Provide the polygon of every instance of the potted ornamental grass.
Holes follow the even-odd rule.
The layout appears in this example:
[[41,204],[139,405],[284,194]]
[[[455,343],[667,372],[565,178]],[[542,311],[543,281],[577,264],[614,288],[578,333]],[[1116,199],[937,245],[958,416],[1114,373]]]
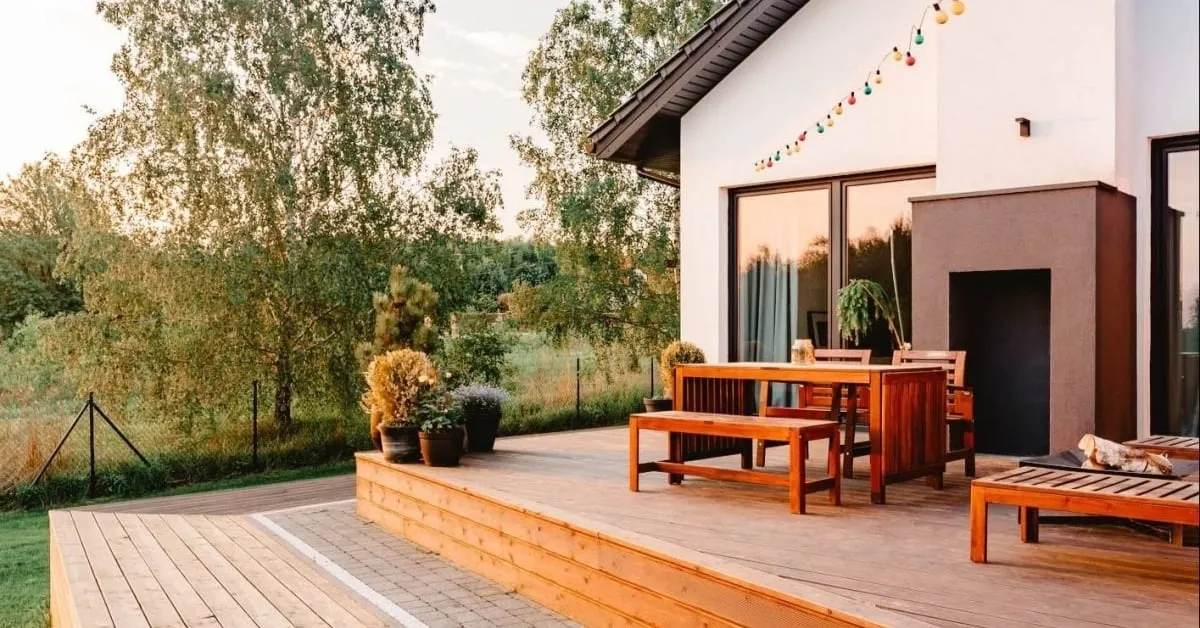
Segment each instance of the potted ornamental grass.
[[673,342],[664,349],[660,356],[660,374],[663,390],[663,395],[644,399],[646,411],[650,412],[671,410],[673,406],[673,397],[674,373],[677,366],[684,364],[703,364],[706,360],[703,351],[696,345],[690,342],[677,340]]
[[472,384],[453,390],[452,396],[462,409],[467,443],[467,451],[473,453],[489,453],[493,451],[502,413],[502,406],[510,397],[506,391],[494,386],[479,384]]
[[426,382],[437,380],[437,371],[425,353],[408,349],[399,349],[376,356],[370,361],[364,374],[368,388],[362,399],[362,406],[370,418],[370,431],[373,442],[388,462],[414,462],[420,458],[418,405],[420,392]]
[[458,465],[463,451],[463,410],[446,389],[442,381],[436,377],[420,381],[416,397],[416,416],[419,426],[419,443],[421,456],[426,465],[437,467],[449,467]]

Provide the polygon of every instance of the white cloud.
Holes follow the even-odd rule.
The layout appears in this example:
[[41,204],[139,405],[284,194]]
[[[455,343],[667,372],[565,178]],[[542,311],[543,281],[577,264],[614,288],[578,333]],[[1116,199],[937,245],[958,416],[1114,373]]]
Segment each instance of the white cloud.
[[516,99],[520,98],[520,91],[507,88],[493,81],[482,79],[465,79],[467,80],[455,81],[456,83],[481,92],[494,94],[507,99]]
[[483,31],[473,31],[464,29],[450,22],[437,21],[433,23],[449,36],[462,40],[497,55],[512,57],[524,57],[536,46],[536,41],[516,33],[489,30]]

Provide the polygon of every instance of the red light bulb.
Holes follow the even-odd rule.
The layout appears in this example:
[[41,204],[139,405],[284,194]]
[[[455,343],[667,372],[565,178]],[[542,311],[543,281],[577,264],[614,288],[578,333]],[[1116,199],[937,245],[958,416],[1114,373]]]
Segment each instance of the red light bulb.
[[847,102],[850,106],[856,104],[856,98],[854,92],[851,92],[849,98],[848,96]]
[[905,60],[906,65],[911,66],[915,65],[916,61],[915,57],[910,54],[912,53],[907,53]]

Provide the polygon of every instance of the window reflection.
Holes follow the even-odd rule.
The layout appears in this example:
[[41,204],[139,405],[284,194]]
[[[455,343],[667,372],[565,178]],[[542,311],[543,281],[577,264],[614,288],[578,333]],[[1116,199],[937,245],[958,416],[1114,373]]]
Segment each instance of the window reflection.
[[1190,150],[1168,153],[1167,158],[1167,205],[1164,228],[1167,269],[1168,312],[1166,348],[1167,372],[1166,429],[1169,434],[1196,436],[1200,431],[1200,151]]
[[[899,327],[905,340],[911,341],[912,320],[911,279],[912,208],[907,199],[935,193],[935,181],[933,177],[885,182],[849,185],[846,189],[847,266],[849,279],[867,279],[877,282],[894,298],[899,294]],[[894,344],[886,322],[879,320],[857,348],[870,348],[876,361],[889,361]]]
[[743,361],[788,361],[791,342],[797,338],[828,337],[827,323],[829,254],[829,189],[824,188],[738,196],[736,208],[737,260],[737,359]]

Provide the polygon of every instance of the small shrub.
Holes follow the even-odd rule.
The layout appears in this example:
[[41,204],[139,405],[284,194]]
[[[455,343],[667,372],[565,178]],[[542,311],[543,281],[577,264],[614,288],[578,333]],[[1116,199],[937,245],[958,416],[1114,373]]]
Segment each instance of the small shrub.
[[674,371],[676,366],[683,364],[700,364],[706,361],[703,351],[695,344],[685,341],[674,341],[663,350],[660,359],[660,369],[665,397],[671,398],[673,393],[672,388],[674,381]]
[[455,389],[451,394],[466,412],[491,412],[500,411],[502,407],[510,398],[509,392],[497,387],[477,384],[472,384]]
[[438,380],[438,372],[426,354],[409,349],[398,349],[376,357],[370,363],[366,372],[367,390],[362,399],[362,406],[370,416],[373,433],[378,425],[415,425],[413,417],[416,408],[415,399],[424,382]]
[[482,323],[471,326],[457,337],[447,342],[443,352],[437,357],[442,371],[453,373],[459,382],[499,385],[508,372],[507,356],[515,346],[515,339],[499,325]]

